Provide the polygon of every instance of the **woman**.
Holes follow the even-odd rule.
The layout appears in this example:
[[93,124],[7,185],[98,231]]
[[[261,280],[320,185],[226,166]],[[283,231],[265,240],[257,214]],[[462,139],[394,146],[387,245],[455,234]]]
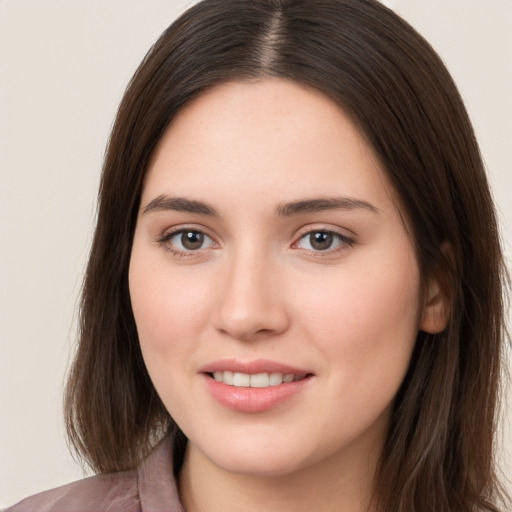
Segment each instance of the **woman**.
[[101,183],[98,222],[83,291],[80,344],[67,389],[67,423],[71,441],[87,463],[100,475],[26,500],[11,510],[221,510],[266,510],[439,511],[499,510],[505,499],[495,475],[492,460],[501,354],[504,336],[502,294],[504,271],[494,210],[473,132],[456,88],[440,60],[416,32],[392,12],[370,0],[271,1],[207,0],[190,9],[164,33],[138,69],[123,99],[112,134]]

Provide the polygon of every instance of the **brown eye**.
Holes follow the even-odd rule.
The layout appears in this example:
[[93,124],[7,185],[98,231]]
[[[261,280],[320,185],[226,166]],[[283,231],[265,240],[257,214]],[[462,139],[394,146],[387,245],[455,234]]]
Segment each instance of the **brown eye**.
[[207,235],[201,231],[190,229],[181,229],[170,233],[162,238],[160,242],[173,252],[178,253],[189,253],[213,247],[215,244],[213,240]]
[[334,231],[326,230],[319,230],[317,231],[311,231],[303,235],[297,243],[295,247],[313,252],[329,252],[336,249],[341,249],[345,247],[349,247],[355,244],[353,240]]
[[315,250],[322,251],[331,248],[334,238],[332,233],[326,232],[315,232],[308,235],[309,237],[309,243],[312,249]]
[[181,243],[184,249],[189,250],[196,250],[201,248],[204,242],[204,234],[200,232],[196,231],[183,231],[181,234]]

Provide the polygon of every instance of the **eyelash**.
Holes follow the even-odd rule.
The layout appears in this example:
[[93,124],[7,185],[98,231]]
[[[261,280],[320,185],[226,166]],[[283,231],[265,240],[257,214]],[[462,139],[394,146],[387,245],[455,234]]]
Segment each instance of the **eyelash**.
[[193,257],[200,250],[205,248],[203,247],[196,250],[183,250],[177,249],[169,242],[174,238],[180,235],[187,233],[194,233],[202,236],[209,239],[213,244],[215,244],[214,240],[208,235],[200,229],[192,228],[180,228],[167,233],[160,239],[158,241],[159,244],[163,246],[165,250],[180,258]]
[[330,229],[323,229],[311,229],[301,234],[297,241],[291,247],[296,247],[303,240],[316,234],[328,235],[333,237],[333,239],[337,239],[338,243],[335,247],[330,247],[324,250],[304,249],[310,253],[313,257],[323,257],[330,256],[351,247],[356,243],[354,239],[347,236],[337,231]]
[[[299,248],[298,246],[301,241],[315,234],[319,234],[331,236],[339,242],[334,248],[330,247],[324,250],[307,249],[303,249],[314,257],[323,257],[332,255],[351,247],[357,242],[353,239],[348,237],[332,229],[323,229],[310,229],[302,233],[299,237],[297,241],[292,244],[292,248]],[[216,243],[210,236],[200,229],[184,227],[174,230],[165,234],[158,242],[167,251],[180,258],[194,257],[200,251],[210,247],[200,247],[196,250],[191,249],[187,250],[176,249],[170,242],[173,238],[186,233],[194,233],[202,236],[210,240],[210,245],[215,245]]]

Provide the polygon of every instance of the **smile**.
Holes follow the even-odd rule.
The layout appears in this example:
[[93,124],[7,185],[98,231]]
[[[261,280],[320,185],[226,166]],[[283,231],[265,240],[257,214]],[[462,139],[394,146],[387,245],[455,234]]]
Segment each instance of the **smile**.
[[231,386],[239,387],[264,388],[294,382],[304,379],[307,376],[304,374],[297,374],[289,373],[285,374],[277,372],[252,374],[228,371],[216,371],[211,374],[216,381]]
[[316,380],[315,374],[307,369],[293,366],[275,361],[262,359],[247,361],[226,358],[206,364],[198,369],[198,373],[202,378],[206,388],[215,401],[227,408],[240,413],[263,413],[283,405],[291,399],[300,396],[308,391]]

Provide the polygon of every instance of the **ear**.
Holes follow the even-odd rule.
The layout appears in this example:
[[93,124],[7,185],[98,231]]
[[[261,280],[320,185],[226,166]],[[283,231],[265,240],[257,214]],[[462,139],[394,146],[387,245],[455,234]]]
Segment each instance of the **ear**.
[[421,316],[420,329],[425,332],[432,334],[437,334],[444,330],[447,326],[450,314],[450,298],[446,288],[442,286],[437,278],[431,278],[428,283],[427,288],[426,298]]
[[[437,273],[428,279],[425,301],[421,317],[420,328],[423,331],[431,334],[435,334],[439,333],[445,329],[448,323],[451,313],[453,292],[446,279],[442,279],[442,272],[440,272],[438,267]],[[448,265],[453,264],[454,258],[453,249],[450,243],[445,241],[440,248],[445,260]]]

